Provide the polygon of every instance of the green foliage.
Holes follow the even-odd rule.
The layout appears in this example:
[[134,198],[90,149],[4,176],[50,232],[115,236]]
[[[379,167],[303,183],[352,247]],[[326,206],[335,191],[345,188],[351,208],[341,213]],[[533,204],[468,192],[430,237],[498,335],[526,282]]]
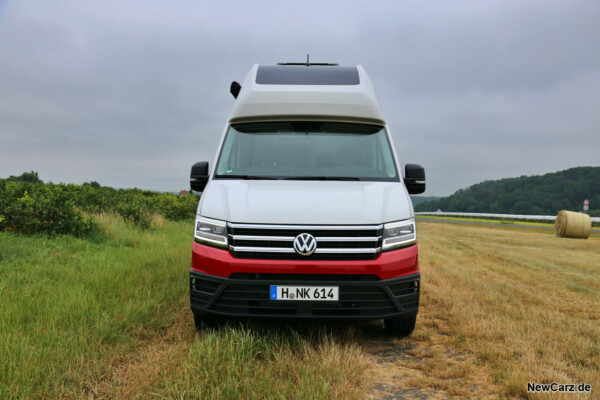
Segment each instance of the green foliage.
[[146,229],[150,228],[153,214],[153,210],[149,203],[148,199],[144,197],[126,194],[122,200],[115,205],[114,210],[119,214],[127,221],[134,224],[142,229]]
[[411,195],[410,197],[414,207],[415,206],[424,202],[431,201],[439,200],[440,198],[441,197],[429,196],[417,196]]
[[10,180],[22,182],[38,183],[42,183],[43,181],[39,178],[38,173],[32,170],[31,172],[25,172],[18,176],[13,176],[11,175],[8,179]]
[[133,189],[115,189],[108,187],[101,187],[97,182],[81,185],[32,182],[8,178],[10,179],[0,179],[0,215],[0,230],[30,234],[36,233],[63,234],[82,236],[97,230],[92,214],[117,212],[127,222],[141,229],[150,229],[154,214],[158,214],[169,220],[179,221],[194,218],[199,197],[193,195],[181,196],[170,193],[163,193]]
[[29,234],[39,233],[66,234],[81,236],[95,230],[95,224],[93,220],[77,210],[69,192],[65,191],[63,186],[52,187],[41,183],[34,183],[6,180],[0,180],[0,208],[4,217],[0,222],[0,230],[4,230]]
[[159,203],[158,208],[166,219],[176,221],[194,218],[196,213],[196,209],[198,204],[198,197],[190,194],[190,195],[179,196],[175,195],[163,195],[158,198]]
[[88,186],[88,185],[94,188],[99,188],[102,186],[96,181],[92,181],[88,183],[88,182],[83,183],[83,186]]
[[555,215],[561,210],[581,211],[583,199],[590,199],[591,214],[596,214],[600,209],[600,167],[579,167],[540,176],[522,176],[518,178],[510,178],[494,181],[485,181],[465,189],[461,189],[452,195],[435,201],[424,202],[415,206],[415,211],[430,211],[467,212],[518,214],[537,215]]

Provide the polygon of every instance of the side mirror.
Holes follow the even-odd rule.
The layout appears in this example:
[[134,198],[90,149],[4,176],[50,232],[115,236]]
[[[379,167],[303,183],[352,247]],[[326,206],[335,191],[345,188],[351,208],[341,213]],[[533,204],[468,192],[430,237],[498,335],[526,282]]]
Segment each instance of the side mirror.
[[425,192],[426,186],[425,172],[423,167],[417,164],[405,164],[405,171],[404,182],[409,194],[420,194]]
[[208,182],[209,176],[209,162],[197,162],[192,166],[190,176],[190,184],[191,190],[199,192],[203,192]]
[[230,86],[230,92],[232,95],[236,100],[241,90],[241,86],[237,81],[233,81]]

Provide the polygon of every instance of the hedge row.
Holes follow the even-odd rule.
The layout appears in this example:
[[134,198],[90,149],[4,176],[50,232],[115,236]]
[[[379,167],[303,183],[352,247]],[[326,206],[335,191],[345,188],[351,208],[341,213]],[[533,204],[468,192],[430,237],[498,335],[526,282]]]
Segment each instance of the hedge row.
[[87,185],[40,183],[15,181],[10,179],[0,179],[0,231],[20,232],[26,234],[40,233],[57,234],[66,234],[81,236],[96,230],[96,224],[93,218],[93,213],[114,212],[119,214],[127,221],[143,229],[149,228],[154,214],[158,214],[169,220],[181,220],[194,218],[199,197],[193,195],[181,196],[170,193],[163,193],[133,189],[117,189]]

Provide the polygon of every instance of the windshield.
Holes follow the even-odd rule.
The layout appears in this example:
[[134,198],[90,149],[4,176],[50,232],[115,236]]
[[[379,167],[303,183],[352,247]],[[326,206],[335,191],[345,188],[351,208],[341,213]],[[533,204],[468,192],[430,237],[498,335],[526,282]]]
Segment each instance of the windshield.
[[236,124],[229,127],[222,147],[215,174],[215,179],[282,179],[327,180],[399,181],[397,172],[385,128],[380,126],[361,124],[322,122],[270,122],[266,123]]

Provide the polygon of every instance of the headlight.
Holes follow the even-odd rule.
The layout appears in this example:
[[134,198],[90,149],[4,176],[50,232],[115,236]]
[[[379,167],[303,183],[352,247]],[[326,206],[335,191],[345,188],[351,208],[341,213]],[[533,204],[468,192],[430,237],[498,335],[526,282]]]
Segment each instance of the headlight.
[[228,243],[227,236],[227,229],[226,222],[207,218],[199,216],[197,216],[195,224],[195,239],[206,244],[226,248]]
[[385,224],[384,226],[382,251],[385,251],[407,246],[416,243],[416,227],[414,218],[412,218],[407,220]]

